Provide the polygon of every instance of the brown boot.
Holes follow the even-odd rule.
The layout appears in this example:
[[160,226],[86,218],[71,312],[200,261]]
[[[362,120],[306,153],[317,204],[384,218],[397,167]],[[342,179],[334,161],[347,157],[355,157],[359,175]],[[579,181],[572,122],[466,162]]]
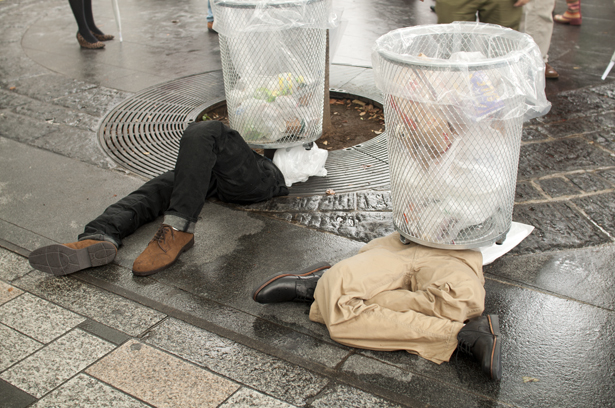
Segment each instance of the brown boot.
[[181,253],[186,251],[194,245],[194,234],[185,232],[177,231],[168,225],[163,224],[149,243],[147,247],[135,261],[132,270],[134,275],[141,276],[146,276],[154,274],[172,265],[177,259]]
[[105,265],[113,261],[117,253],[117,247],[112,243],[107,241],[89,240],[84,240],[62,245],[58,244],[51,245],[39,248],[31,252],[29,258],[29,262],[32,267],[38,270],[58,276],[70,274],[87,268]]

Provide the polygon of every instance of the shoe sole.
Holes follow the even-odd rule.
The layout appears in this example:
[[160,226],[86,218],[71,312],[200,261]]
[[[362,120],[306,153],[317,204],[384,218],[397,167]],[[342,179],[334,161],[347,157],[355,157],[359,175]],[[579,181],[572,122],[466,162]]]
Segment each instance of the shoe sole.
[[194,237],[192,237],[190,241],[180,250],[174,260],[170,263],[158,269],[144,272],[137,272],[133,270],[132,271],[133,275],[141,277],[149,276],[157,273],[173,265],[178,260],[180,255],[188,250],[194,246]]
[[308,276],[324,269],[328,269],[332,266],[326,262],[321,262],[301,270],[297,273],[286,273],[272,276],[267,279],[264,283],[260,285],[253,291],[252,296],[253,300],[257,302],[256,298],[261,290],[273,282],[283,277],[290,276]]
[[[491,332],[494,336],[494,340],[490,360],[490,378],[498,380],[501,378],[501,343],[499,338],[500,334],[499,323],[499,317],[496,315],[487,315]],[[494,374],[493,366],[495,361],[495,365],[499,367]]]
[[87,268],[105,265],[113,261],[117,252],[116,248],[111,242],[101,242],[81,249],[75,249],[62,245],[56,244],[40,248],[35,250],[30,253],[29,260],[30,265],[37,270],[57,276],[61,276],[73,273]]

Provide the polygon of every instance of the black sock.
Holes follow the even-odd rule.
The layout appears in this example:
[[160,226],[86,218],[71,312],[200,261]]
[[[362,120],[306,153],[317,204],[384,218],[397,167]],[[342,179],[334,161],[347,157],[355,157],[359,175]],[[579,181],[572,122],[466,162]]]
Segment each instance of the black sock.
[[98,41],[91,32],[85,18],[84,5],[84,1],[91,2],[91,0],[69,0],[69,3],[73,12],[76,21],[78,25],[78,30],[81,35],[87,42],[94,43]]

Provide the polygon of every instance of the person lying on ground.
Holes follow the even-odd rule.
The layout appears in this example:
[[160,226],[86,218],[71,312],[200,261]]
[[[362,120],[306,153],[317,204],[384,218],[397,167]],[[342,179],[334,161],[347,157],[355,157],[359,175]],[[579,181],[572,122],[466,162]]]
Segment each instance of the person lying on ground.
[[499,380],[502,374],[499,320],[497,315],[483,315],[485,295],[481,253],[473,250],[455,250],[431,248],[414,243],[402,244],[399,233],[375,239],[362,247],[358,254],[334,264],[320,263],[294,273],[281,273],[268,279],[254,289],[252,297],[258,303],[297,302],[312,302],[309,315],[310,320],[327,325],[331,339],[342,344],[359,348],[384,351],[405,350],[438,364],[448,361],[456,349],[469,353],[480,362],[482,369],[491,379]]
[[135,276],[148,276],[161,271],[173,264],[182,253],[193,246],[195,225],[207,198],[216,197],[224,202],[246,204],[267,200],[273,197],[288,194],[283,174],[270,160],[254,152],[237,132],[217,121],[191,123],[183,133],[175,168],[149,181],[138,189],[107,208],[100,216],[88,223],[76,242],[45,246],[32,251],[29,257],[30,265],[35,269],[58,276],[73,273],[86,268],[104,265],[113,261],[124,239],[142,226],[164,214],[162,224],[149,244],[134,262],[132,271]]

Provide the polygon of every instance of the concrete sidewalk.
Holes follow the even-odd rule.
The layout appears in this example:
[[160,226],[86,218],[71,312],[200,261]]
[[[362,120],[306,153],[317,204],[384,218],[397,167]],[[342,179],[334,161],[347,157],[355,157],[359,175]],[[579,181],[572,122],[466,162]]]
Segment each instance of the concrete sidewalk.
[[[502,323],[504,377],[499,383],[486,380],[475,362],[460,354],[440,366],[404,352],[376,352],[349,348],[331,341],[325,327],[309,321],[304,304],[258,305],[249,298],[255,284],[275,272],[295,269],[321,260],[335,262],[355,253],[369,239],[392,231],[389,191],[362,190],[333,196],[284,197],[253,206],[231,206],[207,202],[197,225],[196,244],[170,269],[147,278],[132,277],[131,264],[157,230],[158,221],[144,227],[126,240],[113,264],[58,279],[31,269],[26,261],[30,250],[49,243],[74,241],[85,223],[145,180],[119,167],[100,147],[96,131],[108,111],[143,90],[188,75],[220,70],[217,36],[205,29],[206,2],[121,0],[124,42],[111,41],[103,51],[81,51],[75,40],[76,25],[65,0],[0,0],[0,360],[0,407],[52,406],[261,407],[517,406],[522,407],[614,406],[615,390],[615,303],[613,266],[615,262],[615,83],[599,79],[613,51],[615,5],[594,0],[583,4],[583,27],[555,26],[550,62],[563,76],[546,84],[553,111],[524,127],[514,220],[534,225],[537,230],[512,252],[485,269],[488,313],[498,314]],[[395,28],[436,22],[428,2],[375,2],[335,0],[351,21],[333,64],[339,75],[371,65],[370,52],[374,39]],[[107,32],[116,32],[110,3],[94,2],[96,21]],[[353,79],[356,88],[373,86],[367,74]],[[566,4],[558,0],[556,12],[563,12]]]

